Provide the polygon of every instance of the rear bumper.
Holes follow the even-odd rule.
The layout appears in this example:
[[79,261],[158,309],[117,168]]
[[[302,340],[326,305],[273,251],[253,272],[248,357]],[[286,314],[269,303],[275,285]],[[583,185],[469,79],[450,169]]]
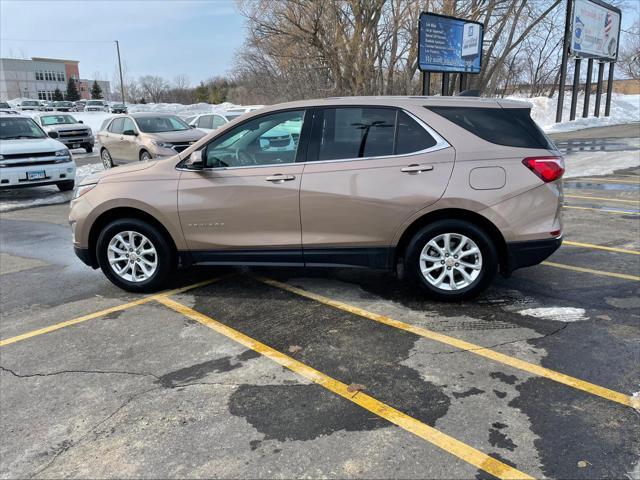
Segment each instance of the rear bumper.
[[528,241],[516,242],[510,242],[506,243],[507,251],[506,263],[503,274],[510,275],[514,270],[525,267],[536,265],[542,262],[555,252],[562,245],[562,237],[549,239]]

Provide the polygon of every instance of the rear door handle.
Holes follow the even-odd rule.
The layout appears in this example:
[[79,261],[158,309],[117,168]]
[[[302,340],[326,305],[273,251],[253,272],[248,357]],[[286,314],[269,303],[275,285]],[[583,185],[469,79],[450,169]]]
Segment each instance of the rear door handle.
[[432,165],[425,165],[413,164],[408,166],[401,169],[402,172],[410,174],[418,174],[426,171],[430,171],[434,169]]
[[268,181],[274,183],[282,183],[286,181],[291,181],[297,178],[293,175],[275,174],[276,175],[269,176],[265,178],[267,182]]

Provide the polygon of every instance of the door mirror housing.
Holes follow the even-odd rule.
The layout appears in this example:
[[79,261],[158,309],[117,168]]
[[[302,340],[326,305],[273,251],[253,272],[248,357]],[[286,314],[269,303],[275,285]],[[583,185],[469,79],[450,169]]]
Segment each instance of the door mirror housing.
[[139,134],[135,131],[130,129],[128,130],[123,131],[123,135],[130,136],[136,136]]
[[83,120],[79,120],[78,123],[83,124],[84,123]]
[[193,170],[203,170],[204,166],[203,159],[203,150],[196,150],[190,154],[188,158],[185,160],[184,167]]
[[54,131],[50,131],[48,134],[49,137],[53,139],[55,139],[59,138],[59,136],[58,132]]

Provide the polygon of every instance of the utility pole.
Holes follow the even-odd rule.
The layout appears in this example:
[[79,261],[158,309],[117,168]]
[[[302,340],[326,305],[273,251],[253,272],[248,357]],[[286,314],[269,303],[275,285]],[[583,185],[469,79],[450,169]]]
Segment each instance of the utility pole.
[[115,42],[117,50],[118,61],[119,71],[121,90],[122,101],[123,105],[126,105],[125,96],[125,92],[123,82],[123,75],[122,70],[120,53],[119,44],[118,40],[115,40]]

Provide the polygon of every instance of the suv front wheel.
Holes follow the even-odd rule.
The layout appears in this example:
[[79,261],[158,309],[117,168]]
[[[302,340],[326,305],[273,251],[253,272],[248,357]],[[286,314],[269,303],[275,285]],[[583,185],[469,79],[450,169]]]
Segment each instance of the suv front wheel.
[[97,259],[102,270],[112,283],[125,290],[133,292],[147,292],[154,291],[162,287],[168,276],[174,268],[174,255],[172,249],[164,235],[155,227],[143,221],[136,219],[120,219],[112,222],[105,227],[99,235],[96,248]]
[[446,301],[457,301],[474,297],[486,288],[494,278],[498,268],[498,259],[496,247],[490,237],[480,228],[472,223],[460,220],[439,220],[423,228],[415,234],[407,249],[405,257],[405,267],[411,279],[433,298]]

